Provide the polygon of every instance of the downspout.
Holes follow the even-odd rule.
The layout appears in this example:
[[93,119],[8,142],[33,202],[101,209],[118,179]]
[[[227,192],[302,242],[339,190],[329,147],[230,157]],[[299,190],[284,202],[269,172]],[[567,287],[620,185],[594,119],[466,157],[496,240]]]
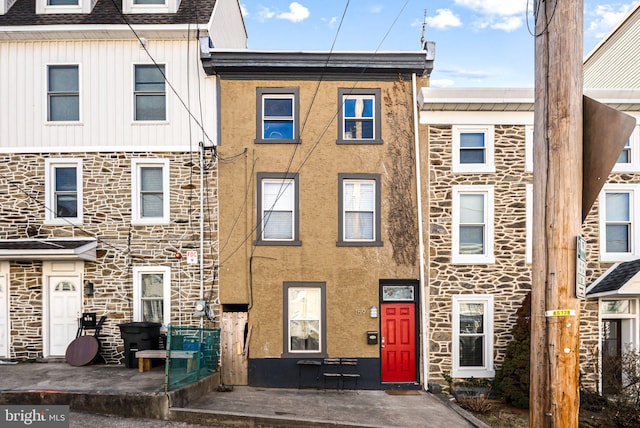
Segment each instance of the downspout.
[[421,165],[420,160],[419,122],[417,96],[417,89],[416,74],[412,73],[412,85],[414,132],[416,181],[418,218],[419,250],[419,283],[421,286],[421,291],[420,295],[422,301],[420,306],[422,341],[423,383],[423,388],[428,391],[429,360],[428,351],[428,328],[429,316],[428,312],[429,296],[429,288],[425,283],[424,254],[423,222],[422,207]]
[[[200,142],[200,217],[199,221],[200,231],[200,254],[199,261],[200,266],[199,270],[200,281],[199,300],[204,300],[204,178],[205,158],[204,160],[205,147],[204,142]],[[204,327],[204,317],[202,315],[199,322],[200,329]]]

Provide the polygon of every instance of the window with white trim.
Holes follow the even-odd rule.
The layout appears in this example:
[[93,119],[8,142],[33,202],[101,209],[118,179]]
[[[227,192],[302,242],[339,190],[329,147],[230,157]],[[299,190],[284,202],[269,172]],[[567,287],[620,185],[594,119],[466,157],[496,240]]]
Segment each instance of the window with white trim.
[[134,65],[134,121],[165,121],[167,117],[165,78],[165,66],[152,64],[150,65]]
[[534,129],[534,125],[526,125],[525,128],[525,172],[533,172],[533,147]]
[[300,245],[299,238],[299,176],[295,174],[259,173],[257,177],[258,189],[258,213],[257,236],[256,245]]
[[79,78],[79,65],[47,65],[47,122],[78,122],[80,119],[80,101]]
[[180,7],[181,0],[123,0],[122,5],[123,13],[128,14],[142,14],[165,13],[176,13]]
[[452,169],[454,173],[490,173],[495,172],[494,157],[494,125],[481,126],[461,125],[454,125],[452,129],[453,137]]
[[170,323],[171,305],[171,271],[170,267],[160,266],[146,266],[142,267],[133,267],[133,317],[135,322],[153,322],[162,324],[164,329]]
[[453,300],[453,346],[452,377],[461,378],[477,377],[482,378],[495,376],[493,357],[493,342],[494,300],[493,295],[454,295]]
[[36,0],[36,14],[89,14],[97,1],[87,0]]
[[45,215],[46,223],[54,225],[73,224],[82,224],[83,220],[83,194],[82,171],[82,159],[51,159],[45,159],[45,168],[46,172],[45,179]]
[[526,184],[526,198],[525,202],[526,206],[526,251],[525,259],[526,263],[532,263],[532,252],[533,230],[533,184]]
[[627,141],[612,170],[614,172],[640,172],[640,129],[637,125]]
[[640,188],[639,184],[606,184],[599,195],[600,261],[623,261],[636,258],[639,253],[640,232],[637,225],[634,221],[639,210],[638,192]]
[[339,112],[340,118],[339,123],[338,144],[382,144],[380,118],[381,103],[380,98],[380,89],[374,89],[352,88],[349,89],[339,88],[339,102],[341,105]]
[[326,351],[326,326],[325,311],[326,303],[325,291],[326,283],[284,282],[284,323],[283,328],[285,341],[283,348],[283,356],[323,356]]
[[132,224],[137,225],[162,224],[168,224],[170,220],[169,160],[163,159],[132,159]]
[[338,180],[339,184],[338,195],[338,215],[339,227],[338,246],[378,246],[382,245],[380,234],[381,230],[380,209],[380,176],[376,174],[339,174]]
[[299,143],[299,92],[298,88],[257,88],[257,104],[256,143]]
[[486,264],[495,262],[493,245],[494,239],[494,227],[493,210],[494,191],[493,186],[455,185],[452,190],[452,262],[460,264]]

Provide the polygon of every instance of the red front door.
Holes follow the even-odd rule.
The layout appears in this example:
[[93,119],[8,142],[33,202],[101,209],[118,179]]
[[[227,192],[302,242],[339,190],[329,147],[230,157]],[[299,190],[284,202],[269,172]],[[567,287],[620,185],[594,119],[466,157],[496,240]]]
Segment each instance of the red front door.
[[382,382],[407,382],[416,381],[415,305],[411,303],[395,303],[391,304],[381,304],[381,310],[382,314],[381,321],[382,336],[381,347],[382,368],[381,372]]

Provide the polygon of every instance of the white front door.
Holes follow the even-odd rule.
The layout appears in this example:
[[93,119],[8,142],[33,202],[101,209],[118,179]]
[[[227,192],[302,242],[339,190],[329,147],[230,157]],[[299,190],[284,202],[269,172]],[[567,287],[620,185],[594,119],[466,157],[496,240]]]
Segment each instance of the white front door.
[[49,351],[48,356],[64,356],[69,343],[75,339],[81,307],[81,293],[80,278],[76,276],[48,276],[49,313],[48,334]]
[[7,304],[8,294],[6,277],[4,275],[0,275],[0,357],[8,357],[8,306]]

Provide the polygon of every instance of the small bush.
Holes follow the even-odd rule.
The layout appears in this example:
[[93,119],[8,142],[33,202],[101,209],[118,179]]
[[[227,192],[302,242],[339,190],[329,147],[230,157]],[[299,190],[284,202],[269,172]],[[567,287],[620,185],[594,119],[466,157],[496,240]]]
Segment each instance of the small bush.
[[474,396],[461,397],[457,399],[458,403],[465,409],[475,413],[484,414],[490,412],[493,408],[492,404],[483,394]]

